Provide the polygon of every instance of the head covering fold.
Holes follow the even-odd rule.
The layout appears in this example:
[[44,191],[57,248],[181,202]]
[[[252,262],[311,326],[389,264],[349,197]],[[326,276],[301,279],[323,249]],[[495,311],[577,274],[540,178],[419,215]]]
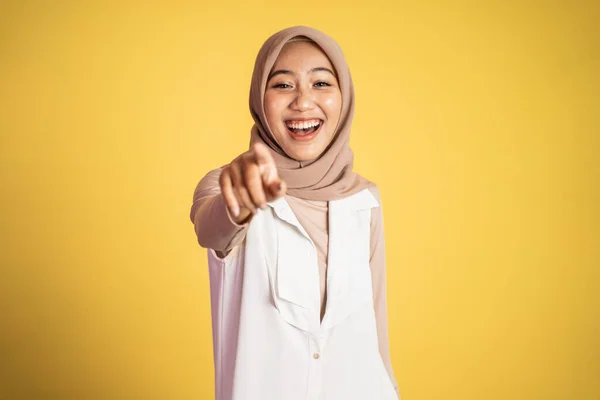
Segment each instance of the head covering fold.
[[[267,39],[261,48],[256,59],[251,83],[249,103],[254,123],[251,132],[250,145],[260,141],[268,146],[275,161],[280,178],[286,182],[288,195],[309,200],[337,200],[355,194],[373,184],[354,172],[353,167],[354,156],[349,144],[351,126],[355,106],[353,85],[349,69],[342,51],[336,41],[326,34],[313,28],[302,26],[296,26],[279,31]],[[315,42],[329,58],[336,72],[342,96],[342,106],[340,118],[331,142],[324,152],[315,160],[300,162],[289,157],[277,142],[268,125],[264,109],[264,97],[268,77],[284,45],[293,38],[303,36]]]

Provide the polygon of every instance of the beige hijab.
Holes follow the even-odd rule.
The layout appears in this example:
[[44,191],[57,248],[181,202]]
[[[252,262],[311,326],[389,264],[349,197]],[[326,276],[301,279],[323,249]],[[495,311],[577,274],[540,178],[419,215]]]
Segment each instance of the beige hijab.
[[[303,26],[296,26],[279,31],[266,40],[259,52],[255,63],[250,92],[250,110],[255,123],[251,132],[251,143],[262,142],[268,146],[277,166],[279,175],[286,183],[288,188],[287,193],[292,196],[309,200],[337,200],[356,193],[373,184],[352,171],[354,154],[349,146],[350,130],[354,112],[354,90],[350,72],[341,48],[331,37],[315,29]],[[290,158],[276,141],[267,123],[264,108],[264,95],[268,77],[284,45],[292,39],[300,36],[307,37],[318,45],[328,57],[336,71],[342,95],[342,107],[340,119],[331,143],[318,159],[301,162]]]

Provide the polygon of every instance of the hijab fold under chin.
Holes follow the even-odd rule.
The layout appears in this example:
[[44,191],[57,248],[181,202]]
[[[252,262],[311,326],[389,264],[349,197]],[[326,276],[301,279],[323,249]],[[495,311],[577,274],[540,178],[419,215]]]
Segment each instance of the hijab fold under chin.
[[[250,110],[255,123],[251,132],[251,145],[260,141],[269,147],[278,169],[279,175],[286,183],[288,188],[287,193],[292,196],[309,200],[336,200],[355,194],[373,184],[353,171],[353,153],[349,146],[350,133],[354,109],[354,90],[349,69],[342,51],[338,44],[326,34],[310,27],[296,26],[275,33],[261,47],[256,60],[250,90]],[[318,159],[307,162],[300,162],[289,157],[277,142],[268,125],[264,109],[264,95],[269,74],[283,47],[289,40],[299,36],[304,36],[315,42],[329,58],[336,71],[342,96],[342,107],[340,119],[331,143]]]

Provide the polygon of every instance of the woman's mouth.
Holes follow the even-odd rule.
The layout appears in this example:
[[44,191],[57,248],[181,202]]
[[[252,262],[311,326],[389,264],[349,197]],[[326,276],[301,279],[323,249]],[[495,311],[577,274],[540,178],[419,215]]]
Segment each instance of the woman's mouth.
[[323,120],[319,119],[312,119],[308,120],[292,120],[284,121],[288,132],[293,139],[299,141],[309,141],[318,135],[323,124]]

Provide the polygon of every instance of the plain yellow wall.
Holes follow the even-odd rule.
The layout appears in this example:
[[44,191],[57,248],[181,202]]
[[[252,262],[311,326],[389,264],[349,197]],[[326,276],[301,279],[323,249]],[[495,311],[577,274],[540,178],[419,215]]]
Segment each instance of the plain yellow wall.
[[208,276],[205,251],[197,245],[188,215],[194,186],[207,171],[229,161],[247,147],[251,122],[248,107],[249,82],[256,53],[269,34],[287,26],[306,23],[335,36],[347,55],[356,84],[357,108],[352,141],[358,171],[379,184],[383,197],[387,239],[390,330],[393,362],[404,400],[600,399],[600,100],[600,9],[598,1],[384,2],[315,1],[173,2],[4,1],[0,3],[0,206],[0,399],[213,399],[213,377]]

